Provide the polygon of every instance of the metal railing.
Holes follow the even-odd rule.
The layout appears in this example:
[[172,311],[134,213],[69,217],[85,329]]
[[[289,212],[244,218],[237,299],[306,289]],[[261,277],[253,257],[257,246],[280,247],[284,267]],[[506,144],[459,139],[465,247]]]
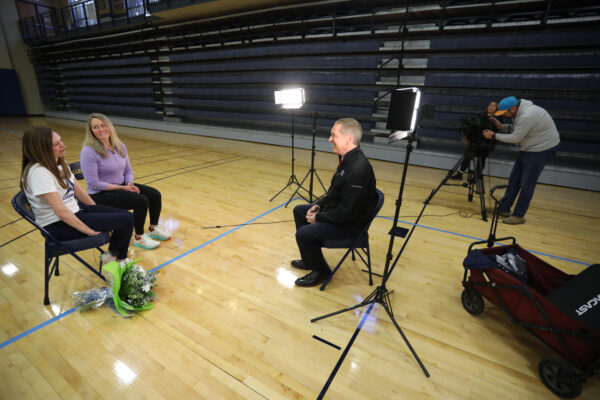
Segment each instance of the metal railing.
[[125,25],[133,22],[146,21],[151,16],[148,12],[148,4],[157,3],[161,0],[84,0],[69,5],[69,6],[41,13],[35,7],[35,15],[27,18],[20,19],[19,24],[24,42],[33,42],[45,39],[82,33]]

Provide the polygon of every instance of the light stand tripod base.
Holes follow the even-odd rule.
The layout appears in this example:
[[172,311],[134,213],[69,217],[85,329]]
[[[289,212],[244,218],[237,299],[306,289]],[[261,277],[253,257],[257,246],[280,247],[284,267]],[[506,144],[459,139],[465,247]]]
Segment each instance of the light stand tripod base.
[[[288,201],[285,206],[287,207],[287,206],[291,200],[298,192],[300,188],[301,188],[306,191],[298,180],[295,175],[291,175],[286,185],[269,200],[269,202],[273,200],[289,187],[294,186],[292,185],[297,185],[298,187]],[[302,194],[298,194],[305,200],[308,201]]]
[[[291,117],[292,115],[291,136],[291,174],[286,185],[269,200],[270,201],[274,200],[277,196],[281,194],[284,190],[293,185],[297,185],[298,187],[288,201],[286,202],[285,207],[286,207],[292,199],[298,192],[299,189],[303,189],[308,193],[309,191],[302,187],[301,183],[300,183],[295,175],[294,170],[295,157],[294,152],[295,148],[294,135],[295,137],[294,124],[294,112],[292,109]],[[304,196],[300,195],[304,199],[308,201]]]
[[380,304],[385,310],[417,362],[421,368],[426,377],[430,377],[431,376],[411,345],[408,339],[394,317],[389,296],[390,292],[383,286],[378,286],[375,290],[360,303],[345,309],[340,310],[318,317],[311,319],[311,322],[314,322],[349,311],[368,305],[375,303]]
[[[311,167],[302,180],[299,184],[299,186],[296,190],[292,195],[286,204],[287,205],[297,193],[300,188],[304,189],[307,193],[309,198],[305,199],[310,203],[313,203],[313,189],[314,177],[315,175],[322,188],[324,193],[327,191],[315,168],[314,164],[316,149],[315,143],[316,137],[316,129],[317,113],[312,111],[313,123],[312,131],[311,162]],[[307,190],[302,186],[306,180],[310,176],[309,186],[309,190]],[[321,197],[314,196],[314,201],[318,200]]]

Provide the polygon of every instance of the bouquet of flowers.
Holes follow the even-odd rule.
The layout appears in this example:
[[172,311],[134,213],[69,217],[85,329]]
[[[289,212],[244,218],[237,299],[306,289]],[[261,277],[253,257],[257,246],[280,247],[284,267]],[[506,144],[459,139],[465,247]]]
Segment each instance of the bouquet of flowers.
[[108,263],[102,267],[103,272],[107,272],[106,276],[111,288],[92,289],[80,292],[75,292],[72,297],[76,307],[80,310],[99,307],[110,299],[119,313],[127,318],[131,313],[151,309],[155,306],[150,302],[157,298],[153,290],[157,281],[155,272],[147,272],[140,266],[135,264],[139,258],[124,265],[117,262]]

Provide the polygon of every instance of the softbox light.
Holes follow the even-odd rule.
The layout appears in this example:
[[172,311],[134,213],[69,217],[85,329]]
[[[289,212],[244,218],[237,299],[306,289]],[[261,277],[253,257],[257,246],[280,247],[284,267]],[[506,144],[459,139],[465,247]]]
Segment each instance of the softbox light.
[[415,87],[397,89],[392,91],[387,123],[387,129],[391,131],[389,139],[390,142],[403,139],[414,132],[415,130],[420,102],[421,94],[419,89]]
[[288,89],[276,91],[274,92],[275,100],[275,105],[281,105],[285,109],[299,109],[305,102],[305,94],[303,88],[295,88],[291,89]]

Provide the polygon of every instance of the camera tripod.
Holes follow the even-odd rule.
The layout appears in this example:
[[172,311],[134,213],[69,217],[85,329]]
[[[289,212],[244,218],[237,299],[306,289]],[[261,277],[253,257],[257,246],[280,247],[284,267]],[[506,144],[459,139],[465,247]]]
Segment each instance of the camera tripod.
[[[428,203],[443,185],[454,186],[462,186],[468,188],[468,201],[472,202],[474,193],[479,195],[481,211],[481,217],[483,221],[487,221],[487,214],[485,200],[485,189],[483,177],[483,164],[481,147],[470,142],[465,152],[437,187],[431,193],[427,200]],[[460,184],[450,184],[446,182],[455,174],[464,163],[468,164],[467,181]]]

